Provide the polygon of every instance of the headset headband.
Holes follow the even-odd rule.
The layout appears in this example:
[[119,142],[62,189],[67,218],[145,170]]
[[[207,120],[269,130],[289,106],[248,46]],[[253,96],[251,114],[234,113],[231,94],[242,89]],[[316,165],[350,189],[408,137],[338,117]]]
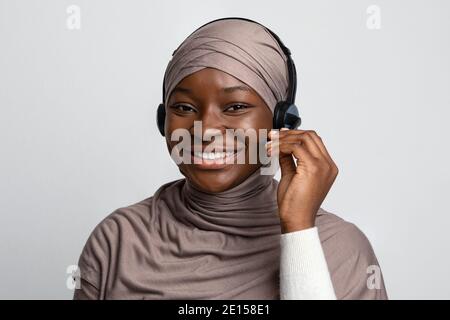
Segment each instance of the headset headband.
[[[245,18],[237,17],[228,17],[224,18],[221,18],[208,22],[201,26],[191,33],[189,37],[197,31],[207,25],[211,23],[223,20],[232,19],[237,19],[255,23],[261,26],[270,33],[273,37],[278,43],[287,58],[287,66],[289,83],[288,84],[288,93],[286,101],[290,104],[295,104],[295,99],[297,87],[296,70],[294,62],[291,57],[291,53],[289,49],[285,46],[281,40],[276,34],[266,27],[259,23],[253,20]],[[163,82],[162,94],[163,100],[162,99],[163,105],[165,102],[165,76]],[[172,53],[172,57],[178,49],[178,48]]]

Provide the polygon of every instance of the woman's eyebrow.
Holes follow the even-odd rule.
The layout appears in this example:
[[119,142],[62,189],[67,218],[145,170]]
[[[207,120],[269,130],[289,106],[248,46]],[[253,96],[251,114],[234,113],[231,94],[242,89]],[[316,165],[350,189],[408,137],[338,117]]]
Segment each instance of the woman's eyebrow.
[[247,91],[251,92],[251,90],[248,86],[242,85],[236,85],[238,86],[226,87],[222,89],[223,92],[230,93],[239,90]]
[[185,93],[192,93],[192,90],[190,89],[178,86],[176,86],[172,91],[172,93],[178,92]]
[[[244,85],[237,85],[235,86],[234,86],[222,88],[222,91],[226,93],[231,93],[239,90],[251,92],[251,90],[248,86]],[[178,86],[176,86],[172,91],[172,93],[176,93],[177,92],[191,94],[192,92],[192,90],[184,87]]]

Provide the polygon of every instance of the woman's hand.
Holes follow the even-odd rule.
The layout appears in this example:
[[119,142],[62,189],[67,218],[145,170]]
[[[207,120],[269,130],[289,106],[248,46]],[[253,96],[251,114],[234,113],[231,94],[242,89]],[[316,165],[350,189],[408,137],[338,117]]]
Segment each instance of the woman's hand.
[[281,171],[281,179],[279,183],[277,195],[278,201],[279,214],[281,221],[282,233],[292,232],[309,228],[314,227],[317,212],[335,180],[338,173],[338,168],[327,151],[320,137],[313,130],[289,130],[284,128],[279,131],[270,131],[269,136],[270,140],[267,144],[267,150],[270,156],[278,155]]

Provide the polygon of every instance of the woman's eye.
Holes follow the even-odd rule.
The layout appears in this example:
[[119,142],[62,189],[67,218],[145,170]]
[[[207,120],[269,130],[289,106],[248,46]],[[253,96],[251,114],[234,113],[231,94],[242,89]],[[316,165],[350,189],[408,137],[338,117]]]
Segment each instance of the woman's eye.
[[237,111],[242,110],[247,108],[247,106],[242,104],[236,104],[234,105],[233,105],[227,108],[226,111]]
[[196,112],[194,111],[196,110],[191,107],[187,105],[183,105],[182,104],[178,105],[175,105],[171,108],[174,108],[176,110],[186,112]]

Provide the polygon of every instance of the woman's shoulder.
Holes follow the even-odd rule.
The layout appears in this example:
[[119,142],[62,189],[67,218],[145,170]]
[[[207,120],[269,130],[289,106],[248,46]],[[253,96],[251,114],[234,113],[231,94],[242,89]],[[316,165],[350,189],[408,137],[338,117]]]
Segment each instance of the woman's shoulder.
[[105,217],[93,228],[84,245],[78,260],[78,265],[80,272],[80,277],[96,288],[100,289],[102,280],[102,274],[105,274],[110,267],[111,257],[116,256],[124,240],[125,235],[127,239],[144,234],[150,223],[153,196],[127,206],[121,207],[116,209]]
[[[316,224],[322,243],[334,243],[335,245],[340,244],[348,250],[359,251],[372,250],[370,242],[362,230],[353,223],[343,219],[343,218],[320,207],[316,220]],[[336,243],[337,239],[340,242]]]
[[119,228],[130,227],[136,226],[136,223],[143,223],[147,225],[151,217],[151,209],[153,200],[153,196],[152,196],[145,199],[127,206],[119,207],[109,214],[102,220],[98,223],[93,232],[94,232],[113,227]]
[[[353,223],[345,220],[337,215],[320,208],[316,220],[316,224],[321,242],[338,299],[386,299],[387,295],[384,285],[384,281],[378,261],[372,246],[369,240],[362,230]],[[368,281],[376,281],[374,287],[370,288]],[[379,278],[370,278],[374,275]]]
[[86,243],[86,246],[90,245],[99,247],[102,242],[106,245],[122,234],[126,233],[129,236],[131,232],[135,232],[138,229],[146,228],[150,224],[152,208],[153,196],[152,196],[145,199],[127,206],[120,207],[111,212],[105,217],[93,228],[89,237]]

